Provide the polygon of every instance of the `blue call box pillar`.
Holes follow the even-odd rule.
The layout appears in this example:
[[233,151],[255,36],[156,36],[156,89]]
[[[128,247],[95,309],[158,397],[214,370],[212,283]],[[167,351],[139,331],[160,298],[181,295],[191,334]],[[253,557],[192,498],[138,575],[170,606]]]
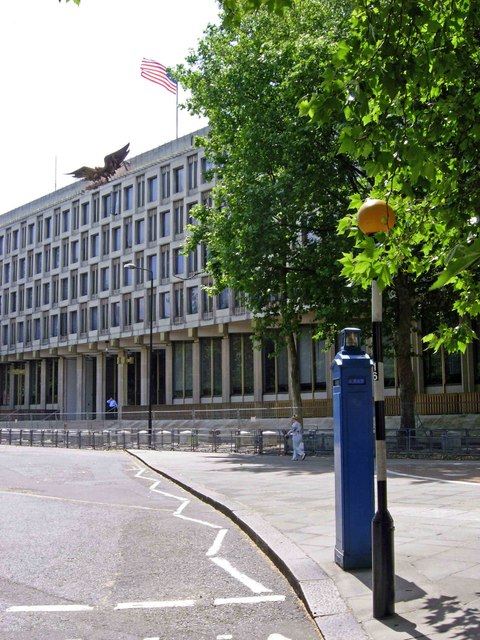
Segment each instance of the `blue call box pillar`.
[[334,436],[335,491],[336,538],[335,553],[335,562],[345,570],[371,567],[372,561],[371,524],[374,513],[374,443],[373,420],[372,364],[370,357],[360,348],[360,330],[356,328],[345,328],[342,332],[342,347],[332,363]]

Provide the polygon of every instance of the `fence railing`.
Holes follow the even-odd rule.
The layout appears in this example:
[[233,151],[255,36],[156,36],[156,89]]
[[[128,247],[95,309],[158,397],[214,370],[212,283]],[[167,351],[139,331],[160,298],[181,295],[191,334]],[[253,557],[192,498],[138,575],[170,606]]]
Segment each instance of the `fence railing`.
[[[114,429],[92,430],[88,429],[22,428],[10,428],[0,428],[0,444],[7,445],[38,447],[57,447],[81,449],[143,449],[237,453],[284,455],[291,452],[291,440],[285,436],[285,430],[237,429],[170,429],[154,428],[150,434],[145,429]],[[413,431],[388,430],[386,438],[387,454],[412,455],[418,456],[449,455],[459,456],[464,455],[480,457],[480,432],[466,430],[458,431],[437,430]],[[312,429],[304,431],[304,444],[307,455],[332,455],[334,447],[334,435],[332,430]]]

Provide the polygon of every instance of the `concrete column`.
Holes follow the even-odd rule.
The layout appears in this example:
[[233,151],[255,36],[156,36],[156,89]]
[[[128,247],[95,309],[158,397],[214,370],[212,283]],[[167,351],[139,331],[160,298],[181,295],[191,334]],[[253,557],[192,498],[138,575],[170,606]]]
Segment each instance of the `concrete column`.
[[41,358],[41,367],[40,378],[41,376],[40,385],[40,401],[42,409],[46,409],[46,388],[47,384],[46,375],[46,362],[45,358]]
[[173,354],[172,343],[168,342],[165,347],[165,405],[173,404],[173,389],[172,382],[173,360]]
[[193,341],[192,348],[192,402],[196,404],[200,403],[200,342],[198,338]]
[[141,390],[140,388],[141,404],[144,406],[148,405],[148,393],[150,381],[149,368],[148,347],[142,347],[141,354],[140,374],[141,378]]
[[262,350],[256,349],[254,347],[253,352],[254,376],[254,402],[261,402],[263,398],[263,388],[262,365]]
[[96,392],[96,419],[103,419],[106,411],[105,382],[105,355],[101,353],[96,356],[96,365],[97,369],[96,374],[97,385]]
[[228,333],[224,333],[222,344],[222,402],[226,403],[230,402],[231,374],[230,365],[230,344],[229,337]]
[[127,397],[127,364],[123,361],[126,359],[126,355],[121,358],[117,358],[117,365],[118,387],[117,391],[118,395],[118,398],[116,398],[118,405],[118,418],[122,420],[122,415],[123,407],[126,403]]
[[62,355],[58,359],[58,408],[61,418],[63,418],[62,414],[66,413],[65,412],[66,401],[65,396],[65,359]]
[[77,412],[82,419],[85,414],[85,390],[84,367],[84,363],[82,355],[76,355],[76,373],[77,385],[76,402]]

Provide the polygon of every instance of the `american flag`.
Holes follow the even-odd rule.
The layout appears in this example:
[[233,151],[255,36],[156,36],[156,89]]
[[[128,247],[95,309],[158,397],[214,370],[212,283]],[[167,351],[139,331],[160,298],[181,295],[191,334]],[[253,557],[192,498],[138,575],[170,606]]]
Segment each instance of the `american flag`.
[[141,76],[150,81],[160,85],[166,89],[166,90],[176,94],[177,90],[177,84],[169,75],[165,66],[154,60],[143,58],[141,65]]

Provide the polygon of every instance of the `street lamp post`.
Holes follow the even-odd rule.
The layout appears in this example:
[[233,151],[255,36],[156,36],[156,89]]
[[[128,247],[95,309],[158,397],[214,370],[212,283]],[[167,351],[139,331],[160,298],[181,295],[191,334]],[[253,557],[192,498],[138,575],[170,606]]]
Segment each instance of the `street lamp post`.
[[124,265],[124,269],[133,269],[149,272],[150,282],[149,319],[150,317],[149,332],[149,348],[148,369],[149,373],[148,396],[148,425],[147,429],[148,437],[148,444],[151,449],[153,446],[152,409],[152,399],[153,395],[152,391],[153,377],[153,270],[135,265],[134,263],[128,263]]
[[[377,487],[377,510],[372,521],[372,576],[373,614],[376,619],[382,619],[391,616],[395,613],[394,535],[394,523],[387,504],[386,443],[384,397],[384,375],[382,333],[382,296],[377,281],[372,281],[372,332],[374,371],[374,380],[373,384],[375,416],[376,465]],[[393,227],[395,219],[393,210],[385,201],[368,199],[358,211],[358,227],[367,235],[382,231],[387,232]]]

